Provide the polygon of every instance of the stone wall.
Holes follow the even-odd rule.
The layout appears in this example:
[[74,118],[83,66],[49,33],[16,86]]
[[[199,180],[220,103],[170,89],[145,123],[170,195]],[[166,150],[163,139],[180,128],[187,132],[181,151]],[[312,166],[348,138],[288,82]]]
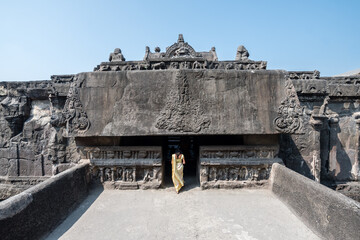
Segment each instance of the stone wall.
[[23,192],[4,201],[0,202],[0,233],[1,239],[38,239],[51,230],[62,220],[66,217],[69,212],[74,208],[76,203],[80,201],[87,195],[89,179],[88,170],[89,164],[80,164],[41,183],[28,189]]
[[[54,165],[62,162],[52,162],[50,149],[52,145],[60,145],[61,141],[67,144],[65,140],[58,140],[54,140],[57,130],[51,123],[51,114],[63,108],[63,102],[69,87],[69,82],[73,80],[70,78],[61,79],[58,77],[50,81],[20,82],[4,82],[0,83],[0,164],[0,176],[4,177],[29,176],[50,176],[59,171]],[[64,162],[70,163],[72,158],[70,155]],[[49,97],[53,94],[53,98]]]
[[311,229],[325,239],[334,240],[341,239],[348,240],[359,239],[360,213],[360,203],[353,200],[324,186],[301,175],[285,167],[275,163],[272,168],[270,177],[271,189],[275,195],[292,209],[297,216]]
[[[89,138],[96,137],[199,135],[243,135],[247,140],[263,134],[273,135],[276,140],[271,144],[279,144],[280,148],[278,157],[283,159],[286,166],[314,180],[336,187],[338,183],[359,181],[359,171],[360,77],[320,78],[318,72],[289,72],[277,70],[270,70],[225,68],[157,69],[110,70],[68,75],[53,76],[50,81],[22,82],[0,82],[0,167],[1,189],[9,189],[0,193],[4,196],[9,196],[21,190],[5,187],[9,183],[13,185],[22,181],[14,181],[9,179],[32,177],[48,177],[61,172],[76,164],[82,157],[76,142],[76,137],[85,136]],[[148,175],[144,169],[138,171],[138,176]],[[122,170],[116,169],[107,170],[107,174]],[[256,141],[251,144],[262,144]]]
[[359,160],[359,134],[360,88],[360,77],[350,77],[316,78],[312,75],[301,73],[299,78],[290,75],[301,104],[304,108],[303,125],[301,130],[302,134],[294,135],[282,135],[280,143],[280,157],[284,159],[285,165],[305,176],[327,184],[335,184],[346,181],[359,181],[360,177]]

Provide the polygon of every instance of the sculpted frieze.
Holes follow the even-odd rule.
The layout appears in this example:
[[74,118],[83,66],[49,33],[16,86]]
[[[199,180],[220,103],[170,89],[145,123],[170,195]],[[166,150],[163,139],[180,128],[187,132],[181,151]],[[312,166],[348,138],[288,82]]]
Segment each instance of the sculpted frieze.
[[64,118],[66,125],[67,134],[72,135],[70,134],[81,133],[79,134],[86,132],[90,126],[90,122],[85,111],[84,112],[83,106],[80,100],[79,93],[79,87],[81,86],[82,80],[76,78],[71,85],[67,97],[64,108],[62,114]]
[[115,146],[101,146],[97,147],[86,147],[82,150],[83,158],[87,158],[90,159],[92,170],[92,176],[93,180],[102,183],[107,188],[131,189],[144,188],[142,189],[151,188],[156,188],[160,187],[162,180],[162,170],[161,147],[151,147],[137,146],[133,147]]
[[164,129],[175,132],[199,132],[203,129],[208,128],[211,123],[210,119],[202,110],[200,101],[191,97],[189,93],[189,85],[187,77],[185,72],[179,71],[176,76],[177,88],[169,92],[167,97],[167,101],[164,109],[160,113],[160,117],[157,119],[156,126],[159,129]]
[[260,186],[266,184],[270,174],[272,164],[276,162],[282,164],[282,160],[277,157],[278,150],[278,146],[267,145],[261,146],[239,145],[241,146],[200,146],[200,182],[203,189],[210,188],[225,188],[227,187],[232,188],[250,186]]
[[274,120],[275,127],[279,132],[286,133],[296,133],[301,129],[302,125],[302,120],[301,116],[303,115],[304,107],[300,106],[300,103],[297,96],[296,91],[291,81],[292,80],[286,80],[286,96],[284,100],[282,100],[280,105],[278,109],[278,116]]

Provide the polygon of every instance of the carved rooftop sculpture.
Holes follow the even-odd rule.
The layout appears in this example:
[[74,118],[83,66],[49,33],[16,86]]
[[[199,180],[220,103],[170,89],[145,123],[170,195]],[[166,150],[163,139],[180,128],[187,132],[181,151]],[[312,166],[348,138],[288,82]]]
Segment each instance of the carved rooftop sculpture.
[[[137,70],[148,70],[171,69],[225,69],[248,70],[253,70],[266,69],[267,62],[263,61],[253,61],[248,59],[249,54],[244,46],[239,46],[237,50],[235,61],[219,61],[216,52],[215,47],[213,47],[207,52],[196,52],[192,46],[185,42],[182,34],[179,34],[178,41],[172,45],[166,48],[166,52],[161,52],[159,47],[155,47],[155,52],[152,52],[148,46],[145,49],[144,61],[134,61],[122,62],[126,60],[122,55],[121,50],[117,48],[110,56],[109,62],[104,62],[97,66],[93,71],[114,71]],[[114,60],[116,55],[118,59],[120,55],[122,60]],[[114,54],[119,51],[120,51],[117,55]]]

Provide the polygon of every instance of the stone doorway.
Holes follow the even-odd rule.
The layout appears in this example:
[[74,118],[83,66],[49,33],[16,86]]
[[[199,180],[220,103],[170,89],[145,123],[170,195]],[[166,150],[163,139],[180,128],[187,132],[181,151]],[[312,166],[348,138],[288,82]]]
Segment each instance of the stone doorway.
[[184,180],[186,185],[199,186],[199,155],[198,157],[199,150],[199,146],[197,142],[197,138],[190,136],[168,136],[166,142],[165,146],[163,146],[164,156],[163,155],[164,163],[164,181],[165,187],[172,187],[171,170],[171,156],[175,151],[179,146],[181,150],[185,157],[186,163],[184,169]]

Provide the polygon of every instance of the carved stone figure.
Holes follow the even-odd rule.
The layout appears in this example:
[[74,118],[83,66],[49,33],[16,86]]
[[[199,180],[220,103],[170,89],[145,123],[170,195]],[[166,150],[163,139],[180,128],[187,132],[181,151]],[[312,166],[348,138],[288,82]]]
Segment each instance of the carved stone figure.
[[69,134],[79,132],[83,132],[87,131],[90,126],[90,123],[87,117],[87,115],[83,108],[82,104],[79,97],[78,91],[78,87],[81,83],[81,80],[77,79],[72,83],[72,84],[69,90],[63,111],[62,113],[65,119],[67,132]]
[[134,174],[134,172],[132,168],[127,168],[123,171],[125,171],[124,174],[124,181],[131,182],[135,181],[134,180],[133,172]]
[[214,180],[217,181],[217,169],[215,167],[211,167],[210,169],[209,176],[209,181],[210,181]]
[[125,61],[125,59],[122,53],[120,48],[115,48],[113,53],[110,54],[109,59],[110,62],[116,62]]
[[274,119],[275,126],[278,131],[285,133],[294,133],[299,130],[302,124],[302,120],[301,117],[303,113],[304,108],[300,106],[299,100],[297,98],[296,92],[290,80],[286,80],[286,87],[287,97],[282,101],[278,111],[278,117]]
[[119,167],[121,168],[117,168],[117,180],[123,180],[123,168]]
[[165,129],[170,131],[179,132],[198,132],[206,128],[210,125],[210,119],[203,113],[201,109],[200,102],[191,98],[189,94],[189,84],[185,72],[179,72],[176,76],[176,80],[178,84],[178,88],[170,91],[167,100],[168,98],[165,108],[160,112],[160,116],[157,120],[156,127],[160,129]]
[[229,180],[235,181],[238,180],[239,172],[239,168],[233,167],[232,166],[229,170]]
[[210,52],[213,57],[212,56],[212,61],[218,61],[218,57],[217,56],[215,47],[212,47],[210,51]]
[[153,180],[153,171],[150,169],[144,169],[144,174],[143,181],[146,182]]
[[196,60],[193,64],[193,69],[203,69],[203,65],[197,61]]
[[248,60],[249,54],[249,53],[246,48],[242,45],[240,45],[237,49],[236,57],[235,60],[238,61],[244,61]]
[[104,181],[112,181],[112,177],[111,170],[110,168],[105,168],[104,173]]

